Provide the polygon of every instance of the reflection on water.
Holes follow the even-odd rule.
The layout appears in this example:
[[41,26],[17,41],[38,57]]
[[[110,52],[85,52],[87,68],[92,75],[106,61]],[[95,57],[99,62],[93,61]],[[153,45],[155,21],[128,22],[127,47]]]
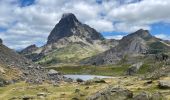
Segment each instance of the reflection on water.
[[110,76],[105,76],[91,75],[64,75],[65,77],[70,78],[75,80],[79,78],[80,79],[84,80],[84,81],[96,78],[102,78],[100,79],[105,78],[114,78]]

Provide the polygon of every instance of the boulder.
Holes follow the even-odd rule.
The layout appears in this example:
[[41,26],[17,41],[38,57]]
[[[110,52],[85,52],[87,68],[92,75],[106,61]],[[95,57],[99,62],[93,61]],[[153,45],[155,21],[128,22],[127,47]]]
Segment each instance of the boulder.
[[161,89],[170,89],[170,81],[166,80],[160,80],[158,83],[158,87]]
[[48,94],[43,92],[41,93],[37,93],[37,96],[40,97],[46,97],[47,95]]
[[56,70],[50,69],[48,73],[48,75],[58,75],[59,74]]
[[126,89],[120,88],[112,88],[111,90],[112,96],[114,93],[115,97],[117,95],[121,97],[128,98],[132,98],[133,97],[133,93],[130,91]]
[[165,100],[162,94],[158,92],[154,93],[153,93],[150,100]]
[[140,63],[132,64],[134,65],[130,66],[126,73],[128,75],[132,75],[136,74],[139,69],[140,69],[143,64],[141,61]]
[[150,100],[150,99],[149,95],[145,92],[142,92],[140,93],[133,98],[133,100]]
[[101,91],[100,91],[93,95],[87,98],[86,100],[125,100],[133,98],[133,93],[130,91],[126,89],[120,88],[108,88],[108,89]]

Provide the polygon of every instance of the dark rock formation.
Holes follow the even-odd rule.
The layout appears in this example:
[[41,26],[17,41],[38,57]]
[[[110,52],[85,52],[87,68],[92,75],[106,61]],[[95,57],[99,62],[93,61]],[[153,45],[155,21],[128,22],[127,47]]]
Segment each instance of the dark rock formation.
[[0,40],[0,44],[3,44],[3,42],[1,38]]
[[89,27],[88,25],[83,24],[80,22],[78,20],[75,16],[74,14],[70,13],[66,13],[65,15],[64,13],[60,21],[59,22],[51,32],[48,38],[47,44],[49,44],[57,42],[61,39],[67,37],[73,36],[73,35],[80,38],[85,38],[86,40],[87,41],[92,42],[90,41],[96,40],[100,40],[104,39],[103,36],[94,29]]
[[31,53],[39,48],[34,44],[35,45],[31,45],[27,47],[20,52],[22,54],[27,54]]

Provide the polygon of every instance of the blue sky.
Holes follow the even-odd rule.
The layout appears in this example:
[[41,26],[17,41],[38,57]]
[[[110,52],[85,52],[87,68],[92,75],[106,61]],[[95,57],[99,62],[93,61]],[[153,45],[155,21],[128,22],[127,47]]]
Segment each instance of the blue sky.
[[0,0],[0,38],[4,39],[4,44],[8,46],[13,49],[21,49],[29,45],[34,44],[40,46],[44,45],[50,32],[60,19],[63,13],[67,13],[69,12],[74,13],[81,22],[87,24],[95,29],[101,33],[107,38],[121,39],[124,36],[128,34],[136,31],[142,28],[150,31],[151,34],[159,38],[170,40],[170,0]]

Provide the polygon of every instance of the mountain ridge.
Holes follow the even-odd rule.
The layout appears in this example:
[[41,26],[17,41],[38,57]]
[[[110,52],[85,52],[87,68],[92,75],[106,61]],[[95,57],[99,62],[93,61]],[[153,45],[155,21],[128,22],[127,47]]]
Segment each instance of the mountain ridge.
[[[133,58],[147,53],[153,53],[152,50],[155,49],[162,49],[170,50],[170,47],[164,44],[164,42],[157,38],[151,35],[148,30],[145,30],[141,29],[133,33],[129,34],[126,36],[125,36],[120,40],[118,45],[102,53],[87,59],[86,59],[80,63],[85,64],[93,64],[97,65],[108,64],[116,64],[118,63],[126,56],[132,57],[133,55]],[[159,47],[162,42],[161,47],[158,48],[158,45]],[[155,51],[154,52],[155,54]]]

